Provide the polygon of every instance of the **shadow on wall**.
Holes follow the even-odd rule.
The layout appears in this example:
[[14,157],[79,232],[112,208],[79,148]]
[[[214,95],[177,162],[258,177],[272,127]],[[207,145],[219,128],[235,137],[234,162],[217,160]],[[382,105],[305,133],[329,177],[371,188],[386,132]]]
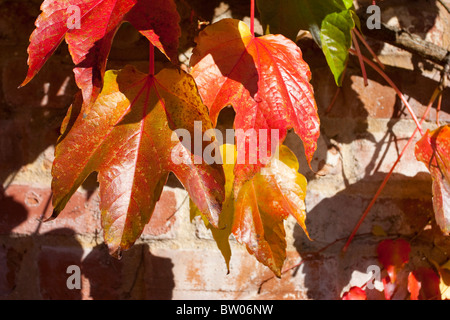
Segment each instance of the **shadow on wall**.
[[[440,5],[437,0],[392,0],[388,1],[376,1],[381,10],[381,20],[384,24],[395,20],[399,27],[411,33],[417,34],[424,40],[429,31],[435,26],[436,20],[439,14]],[[372,0],[358,0],[357,2],[360,8],[358,11],[363,14],[365,13],[367,7],[372,4]]]
[[[99,244],[90,249],[90,245],[80,242],[80,238],[71,228],[59,228],[43,233],[39,232],[40,223],[34,233],[26,235],[15,233],[15,228],[28,222],[28,212],[24,205],[8,195],[7,191],[0,193],[0,299],[49,299],[68,300],[91,299],[101,300],[110,299],[141,299],[164,300],[171,299],[174,286],[173,264],[170,259],[154,256],[147,245],[139,244],[124,253],[122,260],[117,260],[109,255],[107,247],[103,244]],[[74,274],[67,270],[69,266],[76,266],[80,268],[80,279],[81,289],[69,289],[67,285],[68,278]],[[75,278],[70,278],[69,283],[76,283]]]
[[[400,174],[393,174],[386,188],[364,221],[345,254],[341,251],[358,220],[371,200],[370,191],[374,194],[380,183],[367,178],[350,185],[344,190],[326,199],[323,195],[312,193],[307,204],[308,213],[306,223],[307,228],[313,241],[309,240],[297,224],[294,230],[295,246],[303,261],[297,271],[304,274],[304,285],[309,299],[339,299],[343,288],[349,285],[351,279],[355,282],[355,273],[359,282],[351,285],[361,285],[371,277],[367,273],[368,266],[375,265],[382,267],[377,259],[376,249],[379,242],[385,239],[402,237],[409,241],[413,248],[409,267],[413,269],[420,266],[433,267],[427,258],[431,258],[437,261],[445,261],[449,258],[445,253],[450,251],[450,239],[444,236],[435,222],[431,201],[431,183],[427,174],[421,173],[412,178]],[[372,233],[373,226],[379,226],[387,234],[382,236]],[[373,299],[384,299],[380,292],[367,290]],[[405,287],[398,291],[397,298],[404,299],[407,293]],[[384,174],[380,173],[375,176],[379,179],[384,178]]]

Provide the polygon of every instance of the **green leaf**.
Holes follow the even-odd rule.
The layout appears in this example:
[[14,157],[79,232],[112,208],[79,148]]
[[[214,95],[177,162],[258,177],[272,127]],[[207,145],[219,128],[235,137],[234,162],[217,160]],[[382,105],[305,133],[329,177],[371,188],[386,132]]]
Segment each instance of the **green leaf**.
[[352,16],[350,11],[346,10],[339,13],[328,14],[322,22],[321,31],[321,35],[322,49],[325,55],[328,64],[334,76],[337,85],[340,86],[342,83],[342,76],[345,69],[348,58],[348,52],[352,42],[351,31],[355,26]]

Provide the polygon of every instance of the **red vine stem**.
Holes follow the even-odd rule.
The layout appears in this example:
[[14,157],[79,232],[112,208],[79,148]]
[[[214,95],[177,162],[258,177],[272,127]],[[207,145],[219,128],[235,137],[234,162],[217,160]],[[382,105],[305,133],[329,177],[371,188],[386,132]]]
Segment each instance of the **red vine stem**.
[[[422,136],[424,133],[421,126],[414,112],[406,99],[403,95],[402,93],[395,84],[377,65],[367,58],[363,56],[362,55],[363,60],[382,76],[395,91],[399,97],[405,105],[409,112],[419,131]],[[357,55],[356,51],[352,49],[349,49],[349,52],[355,55]]]
[[358,28],[354,28],[353,31],[363,44],[372,56],[376,61],[380,67],[384,70],[385,68],[384,64],[380,61],[378,57],[373,50],[369,45],[361,34],[357,29]]
[[443,94],[442,94],[439,96],[438,103],[436,111],[436,123],[439,127],[440,126],[439,115],[439,113],[441,109],[442,98]]
[[[368,214],[381,193],[393,172],[395,168],[401,159],[406,150],[413,140],[416,134],[419,129],[417,126],[412,135],[402,150],[400,154],[392,167],[389,172],[385,177],[382,183],[358,222],[354,228],[352,232],[342,250],[342,252],[346,252],[351,242],[357,231]],[[428,114],[432,106],[438,95],[442,92],[437,88],[434,92],[432,96],[425,112],[421,119],[420,123],[421,125]]]
[[368,85],[367,75],[363,59],[358,42],[355,36],[355,33],[352,29],[352,38],[353,42],[359,61],[363,77],[364,81],[364,86],[367,87]]
[[254,27],[255,11],[255,0],[251,0],[251,9],[250,26],[250,31],[253,38],[254,36]]

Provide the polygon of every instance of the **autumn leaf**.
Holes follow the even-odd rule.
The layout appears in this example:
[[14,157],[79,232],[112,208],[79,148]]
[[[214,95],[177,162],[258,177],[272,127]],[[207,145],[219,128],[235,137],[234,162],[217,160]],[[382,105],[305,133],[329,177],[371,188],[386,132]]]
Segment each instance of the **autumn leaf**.
[[377,248],[378,259],[387,271],[391,282],[395,283],[398,270],[403,267],[405,263],[409,261],[409,254],[411,250],[409,243],[405,240],[401,239],[394,240],[388,239],[380,242]]
[[440,287],[439,289],[440,279],[439,277],[432,269],[423,267],[418,269],[411,272],[408,277],[408,290],[411,294],[411,300],[441,300]]
[[[268,35],[260,37],[254,37],[245,23],[234,19],[224,19],[208,27],[199,34],[196,47],[191,58],[192,74],[195,79],[204,102],[208,106],[213,123],[216,124],[219,113],[225,106],[232,105],[236,112],[234,126],[236,130],[238,161],[235,167],[235,193],[239,192],[239,188],[250,179],[265,165],[277,146],[285,137],[288,129],[293,128],[303,141],[306,157],[309,164],[316,149],[319,133],[319,119],[312,87],[310,83],[311,73],[308,66],[302,58],[302,52],[296,44],[281,35]],[[256,159],[251,160],[253,155]]]
[[295,42],[300,30],[309,30],[314,40],[322,49],[324,53],[328,64],[334,76],[337,85],[341,87],[342,81],[342,77],[348,57],[348,49],[352,46],[351,30],[360,23],[358,18],[354,11],[353,1],[349,0],[286,0],[282,1],[272,0],[256,0],[261,16],[263,27],[268,33],[281,33]]
[[391,281],[391,280],[388,274],[387,276],[383,277],[382,282],[384,290],[383,289],[385,299],[387,300],[391,300],[396,292],[396,289],[397,291],[399,285],[395,282]]
[[342,300],[367,300],[367,296],[365,291],[359,287],[355,286],[354,286],[350,288],[349,291],[344,293],[342,297]]
[[229,241],[230,236],[232,233],[232,229],[234,217],[234,199],[233,195],[234,167],[236,160],[235,145],[225,144],[221,146],[220,152],[221,150],[222,165],[225,176],[225,199],[222,207],[222,211],[219,217],[218,227],[215,227],[209,223],[207,218],[197,207],[191,200],[190,203],[190,209],[191,221],[197,216],[201,217],[206,227],[210,230],[215,241],[224,258],[229,272],[230,261],[232,253]]
[[[306,195],[306,188],[307,182],[304,176],[298,173],[299,165],[295,155],[285,146],[281,144],[278,158],[273,158],[263,171],[255,175],[251,180],[244,184],[237,197],[234,196],[233,187],[234,176],[233,163],[237,158],[235,145],[224,145],[221,153],[223,158],[226,181],[225,187],[226,195],[222,213],[221,212],[218,229],[210,228],[214,238],[228,265],[231,255],[228,239],[232,233],[238,242],[245,245],[249,253],[255,256],[257,260],[271,269],[275,275],[280,276],[282,267],[286,257],[286,245],[284,221],[289,215],[293,216],[307,234],[305,222],[306,217],[304,200]],[[200,215],[197,209],[191,206],[191,216]]]
[[100,204],[105,241],[108,245],[112,254],[117,255],[131,246],[140,235],[144,227],[148,223],[168,176],[169,172],[173,172],[184,186],[196,205],[212,224],[217,226],[224,196],[224,175],[222,167],[216,164],[208,165],[193,158],[201,155],[192,155],[179,140],[173,129],[182,128],[193,131],[192,123],[196,120],[203,122],[202,132],[212,128],[207,111],[198,94],[193,78],[184,72],[173,69],[163,69],[155,77],[138,72],[132,65],[120,71],[108,71],[105,75],[105,85],[91,111],[87,116],[83,115],[80,95],[71,108],[63,124],[62,135],[58,141],[55,152],[55,159],[52,171],[53,179],[52,184],[54,212],[52,218],[56,217],[63,209],[72,195],[91,172],[97,171],[100,185]]
[[430,172],[432,179],[433,206],[435,215],[435,219],[442,232],[446,234],[450,234],[450,165],[449,161],[450,157],[450,128],[447,124],[431,132],[428,130],[416,144],[415,149],[415,154],[417,159],[425,164]]
[[180,18],[173,0],[65,0],[59,1],[45,0],[41,7],[42,12],[36,21],[36,28],[30,38],[28,63],[29,67],[26,78],[21,86],[26,85],[39,71],[65,38],[75,66],[74,71],[76,83],[83,93],[83,99],[86,106],[90,106],[95,100],[102,88],[107,59],[115,33],[123,22],[128,21],[140,32],[145,36],[170,59],[177,62],[177,55],[178,39],[181,33],[178,24]]

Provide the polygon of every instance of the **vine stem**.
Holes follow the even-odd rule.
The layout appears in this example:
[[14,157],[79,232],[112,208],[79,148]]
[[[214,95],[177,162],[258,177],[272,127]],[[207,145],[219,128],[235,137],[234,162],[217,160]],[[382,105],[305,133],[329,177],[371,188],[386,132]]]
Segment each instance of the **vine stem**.
[[[363,56],[362,55],[363,60],[382,76],[395,91],[408,110],[420,133],[422,136],[424,133],[421,126],[414,112],[406,99],[402,93],[395,84],[386,74],[383,70],[382,70],[374,63],[369,59]],[[349,49],[349,52],[355,55],[357,55],[356,51],[352,49]]]
[[254,36],[254,27],[255,11],[255,0],[251,0],[251,9],[250,26],[250,31],[253,38]]
[[380,61],[378,57],[361,34],[357,29],[358,28],[354,28],[352,31],[360,40],[372,56],[376,61],[380,67],[384,70],[385,68],[384,64]]
[[[408,141],[397,158],[395,162],[389,172],[385,177],[382,183],[374,196],[366,209],[354,228],[342,250],[342,252],[346,252],[351,242],[357,231],[368,214],[376,201],[383,190],[394,170],[401,159],[406,150],[413,140],[416,134],[420,127],[416,127],[413,133]],[[441,93],[440,88],[436,88],[432,96],[425,112],[421,119],[420,123],[421,125],[428,114],[433,104],[436,99]]]
[[154,46],[151,42],[149,45],[149,74],[150,76],[154,76],[155,71],[154,68]]
[[362,54],[357,40],[355,34],[355,33],[352,29],[352,38],[353,42],[359,61],[363,77],[364,81],[364,86],[367,87],[368,85],[367,75],[364,63]]

